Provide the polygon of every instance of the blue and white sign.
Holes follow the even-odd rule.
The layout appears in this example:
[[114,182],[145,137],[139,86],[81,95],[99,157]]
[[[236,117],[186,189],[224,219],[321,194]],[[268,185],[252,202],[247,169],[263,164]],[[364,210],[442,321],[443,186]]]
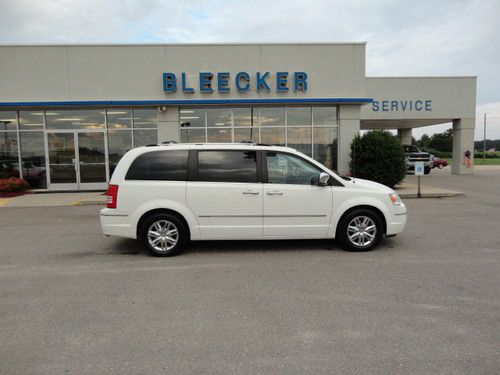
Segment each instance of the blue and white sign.
[[201,93],[229,93],[233,90],[243,93],[255,90],[257,92],[269,92],[274,91],[280,93],[285,93],[291,90],[295,92],[306,92],[308,88],[308,75],[304,72],[277,72],[273,74],[269,72],[257,72],[252,75],[246,72],[242,71],[232,75],[228,72],[200,72],[194,76],[182,72],[179,77],[177,73],[169,72],[163,73],[163,90],[166,94],[170,94],[180,91],[183,93],[193,93],[197,91]]
[[421,176],[424,175],[424,162],[415,162],[414,170],[414,174],[417,176]]

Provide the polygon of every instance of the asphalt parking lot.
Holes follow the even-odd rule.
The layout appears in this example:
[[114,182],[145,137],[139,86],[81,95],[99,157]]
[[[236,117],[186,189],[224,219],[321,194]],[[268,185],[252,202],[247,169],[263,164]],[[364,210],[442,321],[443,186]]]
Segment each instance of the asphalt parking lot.
[[498,169],[477,169],[475,176],[453,176],[441,171],[424,177],[430,183],[463,191],[467,196],[438,199],[408,199],[409,221],[406,231],[397,237],[385,240],[377,250],[367,253],[347,253],[330,241],[204,242],[194,244],[180,256],[169,258],[150,258],[135,241],[105,237],[99,232],[98,206],[26,208],[0,208],[0,374],[156,374],[305,374],[402,374],[492,374],[500,372],[500,173]]

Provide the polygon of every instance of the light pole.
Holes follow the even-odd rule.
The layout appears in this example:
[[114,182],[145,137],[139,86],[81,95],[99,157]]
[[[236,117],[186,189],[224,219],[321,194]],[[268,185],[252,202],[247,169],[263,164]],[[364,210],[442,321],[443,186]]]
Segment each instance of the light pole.
[[483,164],[486,164],[486,119],[487,115],[488,114],[484,113],[484,118],[483,125],[484,129],[483,144]]

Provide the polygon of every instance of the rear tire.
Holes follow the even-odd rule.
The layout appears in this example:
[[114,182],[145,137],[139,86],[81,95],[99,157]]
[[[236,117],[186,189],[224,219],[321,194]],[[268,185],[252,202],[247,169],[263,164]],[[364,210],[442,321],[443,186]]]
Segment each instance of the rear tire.
[[426,175],[430,173],[431,169],[430,167],[424,167],[424,174]]
[[343,248],[348,251],[369,251],[376,247],[382,238],[384,229],[383,220],[378,213],[370,209],[360,208],[350,212],[341,219],[337,229],[336,238]]
[[145,219],[142,224],[139,233],[139,239],[151,255],[158,256],[171,256],[176,254],[184,248],[187,243],[189,238],[187,229],[183,221],[174,215],[166,213],[158,213],[150,216]]

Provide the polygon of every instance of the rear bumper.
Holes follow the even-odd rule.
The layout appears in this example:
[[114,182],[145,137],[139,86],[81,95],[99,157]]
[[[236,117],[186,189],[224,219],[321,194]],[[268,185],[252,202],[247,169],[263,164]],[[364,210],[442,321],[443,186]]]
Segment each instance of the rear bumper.
[[101,210],[100,215],[101,231],[106,235],[122,237],[136,239],[136,230],[130,224],[130,218],[128,214],[122,214],[115,211],[117,210],[105,208]]

